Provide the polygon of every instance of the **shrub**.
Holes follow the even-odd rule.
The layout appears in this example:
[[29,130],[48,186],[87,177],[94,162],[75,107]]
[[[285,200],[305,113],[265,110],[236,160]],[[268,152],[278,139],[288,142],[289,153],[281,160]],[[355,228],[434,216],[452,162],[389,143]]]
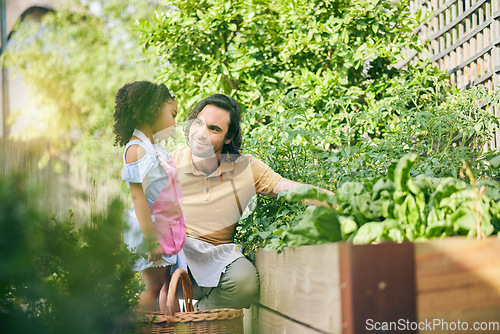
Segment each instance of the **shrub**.
[[132,256],[125,247],[121,237],[123,226],[121,204],[116,200],[110,205],[107,213],[100,218],[94,218],[80,230],[75,230],[71,212],[67,220],[62,222],[55,218],[49,219],[38,212],[29,204],[32,196],[43,196],[43,192],[30,186],[29,177],[22,175],[0,176],[0,268],[0,322],[3,330],[9,333],[104,333],[117,332],[127,325],[128,314],[133,307],[140,287],[136,275],[131,269]]

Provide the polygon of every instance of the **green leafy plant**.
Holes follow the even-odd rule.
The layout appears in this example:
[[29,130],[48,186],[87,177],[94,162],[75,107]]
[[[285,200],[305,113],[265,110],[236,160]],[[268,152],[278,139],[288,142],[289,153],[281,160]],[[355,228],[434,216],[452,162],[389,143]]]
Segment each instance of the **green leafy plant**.
[[[246,151],[261,159],[275,171],[284,177],[297,181],[321,186],[329,189],[333,183],[332,175],[323,161],[330,153],[321,148],[322,138],[318,131],[311,130],[311,124],[315,124],[315,115],[300,92],[293,92],[284,97],[278,97],[274,100],[269,100],[265,108],[252,109],[245,114],[245,131],[249,132],[245,137],[244,147]],[[279,230],[292,225],[295,218],[305,210],[306,206],[302,205],[291,205],[282,198],[277,200],[269,198],[258,196],[254,210],[239,222],[234,240],[239,243],[248,257],[253,258],[255,249],[266,245],[268,241],[274,238]],[[264,119],[268,119],[267,123],[263,125]]]
[[469,167],[464,164],[461,176],[469,178],[470,184],[462,179],[451,177],[436,178],[421,174],[414,178],[410,172],[418,158],[417,154],[409,154],[402,157],[388,172],[386,177],[368,178],[358,182],[347,182],[340,187],[334,195],[328,195],[315,189],[305,188],[286,194],[286,200],[294,202],[306,199],[316,199],[338,206],[336,209],[310,206],[297,224],[281,232],[281,238],[273,240],[269,247],[279,249],[286,247],[344,240],[359,244],[387,241],[399,242],[408,241],[421,241],[449,236],[461,235],[480,238],[500,232],[499,199],[500,183],[494,181],[476,182]]
[[430,176],[457,176],[464,159],[477,177],[492,176],[493,171],[489,168],[486,156],[491,153],[487,148],[489,141],[499,126],[499,121],[493,114],[483,109],[484,105],[495,106],[498,102],[498,92],[490,92],[483,86],[477,86],[465,91],[458,91],[447,83],[440,72],[429,73],[430,70],[416,71],[410,76],[402,76],[391,89],[391,94],[377,103],[374,107],[380,112],[386,111],[392,117],[381,136],[371,138],[360,145],[357,153],[374,158],[365,160],[378,167],[378,172],[383,173],[392,161],[398,160],[405,153],[417,153],[420,157],[419,162],[415,167],[415,174],[425,173]]
[[[494,104],[497,97],[480,86],[467,91],[457,91],[448,85],[442,73],[427,66],[420,73],[416,68],[399,77],[394,78],[387,96],[372,106],[365,106],[366,113],[353,116],[350,124],[354,130],[367,119],[372,119],[371,135],[364,124],[361,128],[368,136],[353,135],[335,140],[336,135],[345,131],[344,122],[330,122],[326,127],[322,114],[315,111],[305,96],[299,91],[292,92],[284,97],[277,97],[267,101],[265,108],[251,109],[245,114],[246,151],[261,159],[283,176],[290,179],[319,186],[342,194],[345,188],[362,181],[370,185],[382,177],[390,177],[396,163],[406,154],[413,152],[418,155],[409,172],[413,178],[418,175],[430,177],[458,177],[462,162],[466,161],[474,178],[495,180],[500,164],[495,152],[484,150],[484,146],[498,126],[498,120],[480,107],[483,102]],[[252,213],[240,221],[235,240],[242,245],[248,256],[252,259],[255,248],[270,245],[279,246],[287,231],[304,228],[306,208],[304,204],[293,204],[283,199],[276,200],[259,197]],[[355,209],[353,214],[358,220],[341,216],[339,221],[343,241],[359,227],[356,222],[365,224],[370,205],[361,209]],[[362,107],[355,99],[343,99],[346,110],[345,117],[354,105]],[[396,220],[387,214],[386,222],[392,231]],[[311,232],[310,239],[315,235],[318,242],[325,242],[329,240]],[[335,150],[330,148],[335,141],[345,147]],[[385,115],[386,124],[380,127],[381,115]],[[355,200],[362,202],[367,193]],[[335,100],[330,104],[331,108],[340,102]],[[388,211],[387,204],[393,202],[384,202],[384,210]],[[308,211],[308,218],[312,217],[312,212]],[[384,225],[377,225],[378,230]]]
[[121,236],[123,228],[121,203],[117,202],[111,204],[107,213],[94,219],[77,231],[70,213],[68,220],[62,222],[55,218],[49,219],[33,208],[31,198],[41,195],[40,189],[32,187],[28,176],[22,175],[0,176],[0,250],[2,254],[0,261],[0,318],[3,330],[12,333],[106,333],[117,332],[126,329],[140,288],[139,279],[131,269],[133,257],[125,247]]

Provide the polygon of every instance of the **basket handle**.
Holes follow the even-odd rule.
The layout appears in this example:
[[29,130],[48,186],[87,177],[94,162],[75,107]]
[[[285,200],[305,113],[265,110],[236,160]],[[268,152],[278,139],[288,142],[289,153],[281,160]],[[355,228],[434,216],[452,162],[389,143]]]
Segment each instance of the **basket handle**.
[[173,315],[174,317],[174,304],[176,297],[177,293],[177,289],[179,278],[183,279],[182,280],[182,286],[184,298],[185,303],[187,312],[194,312],[193,301],[193,289],[191,280],[188,274],[185,270],[179,268],[175,270],[171,277],[168,291],[166,307],[167,318],[167,322],[171,324],[174,322]]

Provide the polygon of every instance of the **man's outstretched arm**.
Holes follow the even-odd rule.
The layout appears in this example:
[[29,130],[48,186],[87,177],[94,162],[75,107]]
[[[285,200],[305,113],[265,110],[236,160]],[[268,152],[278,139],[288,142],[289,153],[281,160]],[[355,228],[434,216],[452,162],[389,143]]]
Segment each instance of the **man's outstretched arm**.
[[[274,198],[276,198],[281,191],[285,190],[289,190],[302,186],[308,186],[317,188],[325,191],[326,192],[331,194],[332,192],[323,188],[318,187],[298,182],[284,178],[281,178],[272,191],[267,195]],[[317,206],[323,206],[327,207],[329,206],[326,202],[316,201],[318,200],[306,199],[305,202],[312,205]]]

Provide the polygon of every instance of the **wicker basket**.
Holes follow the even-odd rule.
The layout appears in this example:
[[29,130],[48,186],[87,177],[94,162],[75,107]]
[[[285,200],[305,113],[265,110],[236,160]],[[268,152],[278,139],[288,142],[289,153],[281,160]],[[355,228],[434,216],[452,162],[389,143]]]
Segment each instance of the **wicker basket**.
[[[167,312],[146,312],[144,318],[138,324],[135,333],[207,333],[214,334],[223,333],[234,334],[243,333],[243,314],[242,310],[236,309],[217,309],[202,311],[194,311],[192,299],[193,293],[192,283],[186,271],[181,269],[177,269],[172,276],[170,282],[167,300]],[[173,312],[175,299],[179,278],[181,278],[184,297],[186,308],[186,312]]]

